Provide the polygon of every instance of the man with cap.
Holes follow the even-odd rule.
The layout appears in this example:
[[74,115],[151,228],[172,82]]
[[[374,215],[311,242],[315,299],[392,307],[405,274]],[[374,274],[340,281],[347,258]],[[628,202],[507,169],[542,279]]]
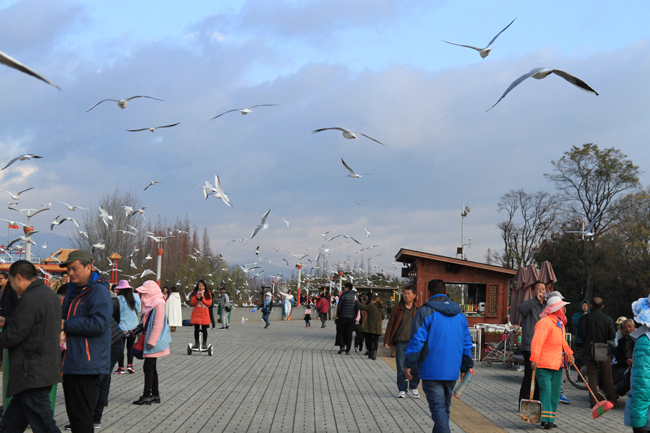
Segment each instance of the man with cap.
[[567,302],[563,301],[561,295],[554,295],[549,298],[544,309],[540,314],[540,319],[535,326],[534,334],[531,343],[531,349],[530,360],[532,369],[536,371],[537,379],[540,389],[540,401],[542,405],[542,426],[546,429],[557,427],[554,423],[561,391],[562,377],[562,366],[573,362],[573,352],[566,341],[566,327],[567,319],[564,313]]
[[230,302],[226,287],[221,285],[220,289],[221,293],[220,303],[221,311],[221,321],[222,325],[221,329],[229,329],[229,315],[230,311],[227,311],[226,307],[230,308]]
[[68,292],[62,303],[63,320],[61,326],[66,336],[67,348],[63,361],[63,384],[66,408],[72,432],[89,433],[94,430],[93,419],[93,403],[92,399],[95,382],[101,374],[110,374],[112,300],[109,293],[109,286],[92,267],[92,258],[88,252],[74,249],[60,266],[67,268],[70,281]]

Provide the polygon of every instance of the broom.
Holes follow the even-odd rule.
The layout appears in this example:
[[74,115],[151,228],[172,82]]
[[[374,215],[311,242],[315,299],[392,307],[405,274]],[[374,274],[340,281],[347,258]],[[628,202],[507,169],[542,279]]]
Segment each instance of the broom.
[[595,419],[604,414],[608,411],[613,408],[613,404],[609,400],[603,401],[599,401],[596,397],[585,379],[582,375],[580,371],[572,361],[571,364],[578,373],[587,387],[591,395],[597,403],[592,410],[592,418]]

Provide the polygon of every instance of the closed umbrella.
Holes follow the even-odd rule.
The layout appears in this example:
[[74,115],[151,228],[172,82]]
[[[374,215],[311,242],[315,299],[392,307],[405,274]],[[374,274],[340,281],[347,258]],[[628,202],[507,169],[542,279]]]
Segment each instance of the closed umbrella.
[[517,272],[514,279],[515,281],[511,297],[510,316],[510,324],[520,324],[521,317],[517,309],[520,304],[523,297],[523,291],[526,279],[526,267],[520,267]]
[[539,280],[546,285],[547,293],[553,292],[553,285],[557,280],[554,271],[550,262],[546,261],[541,264]]

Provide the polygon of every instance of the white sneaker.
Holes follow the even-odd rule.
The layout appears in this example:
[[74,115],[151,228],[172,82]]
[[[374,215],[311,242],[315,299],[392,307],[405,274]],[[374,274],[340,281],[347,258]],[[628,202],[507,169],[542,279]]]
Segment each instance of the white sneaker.
[[404,391],[399,391],[399,393],[397,397],[398,398],[406,398],[406,392]]
[[525,366],[524,365],[520,365],[519,368],[518,366],[516,371],[519,372],[523,371],[525,370]]
[[417,389],[413,389],[412,391],[411,389],[412,394],[411,397],[415,399],[419,399],[420,397],[419,391]]

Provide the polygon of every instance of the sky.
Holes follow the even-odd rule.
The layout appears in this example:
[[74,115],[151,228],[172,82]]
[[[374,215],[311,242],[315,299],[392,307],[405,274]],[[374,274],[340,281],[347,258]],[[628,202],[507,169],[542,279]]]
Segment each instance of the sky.
[[[484,261],[487,249],[503,250],[497,224],[505,218],[496,207],[500,196],[513,189],[555,192],[544,176],[565,151],[588,142],[620,149],[644,171],[640,180],[647,186],[649,90],[647,75],[650,57],[647,21],[650,11],[648,2],[567,1],[529,2],[507,1],[235,1],[41,1],[0,1],[0,50],[27,65],[60,86],[60,90],[10,68],[0,67],[0,154],[7,160],[27,152],[44,158],[17,163],[0,173],[0,186],[12,192],[34,186],[20,198],[20,207],[35,207],[53,201],[53,209],[33,218],[37,242],[49,241],[47,252],[68,246],[66,237],[74,234],[74,226],[48,227],[54,215],[73,216],[58,201],[95,209],[102,194],[115,187],[134,191],[147,207],[147,219],[188,217],[194,225],[208,228],[213,250],[232,264],[254,263],[256,246],[272,262],[261,265],[269,272],[290,272],[281,259],[296,260],[287,252],[316,254],[325,242],[322,233],[351,235],[363,244],[328,242],[330,263],[363,257],[391,272],[395,254],[403,247],[454,257],[461,240],[461,211],[464,204],[472,208],[464,223],[468,260]],[[559,68],[584,80],[600,95],[586,93],[555,75],[524,81],[492,110],[486,113],[514,80],[535,67]],[[204,200],[200,187],[217,173],[233,208],[214,198]],[[446,44],[441,40],[482,47],[515,18],[515,22],[494,41],[490,55],[483,60],[475,50]],[[337,130],[311,134],[314,129],[338,126],[362,132],[386,144],[386,148],[364,137],[347,140]],[[85,111],[104,98],[121,99],[135,95],[147,95],[165,100],[136,99],[124,111],[109,101]],[[248,238],[268,208],[268,228],[252,240],[226,245],[231,239]],[[258,104],[280,104],[272,107],[260,107],[244,117],[236,111],[209,121],[219,113]],[[124,130],[178,123],[174,128],[132,133]],[[349,178],[340,158],[359,173],[371,174],[358,179]],[[21,219],[17,212],[0,210],[0,218]],[[142,192],[151,179],[163,182]],[[355,255],[360,248],[375,245],[374,249]]]

